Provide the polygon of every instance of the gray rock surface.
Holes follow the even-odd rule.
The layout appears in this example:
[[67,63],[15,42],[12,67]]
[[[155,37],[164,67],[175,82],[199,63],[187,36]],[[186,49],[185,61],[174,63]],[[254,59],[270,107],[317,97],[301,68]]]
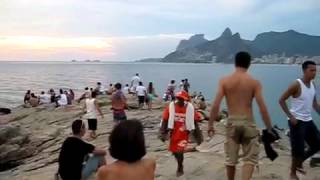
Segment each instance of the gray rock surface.
[[[81,117],[81,105],[76,104],[65,108],[47,108],[42,107],[32,108],[16,108],[9,118],[9,122],[1,125],[0,136],[0,141],[5,143],[0,145],[1,163],[4,163],[3,159],[13,159],[20,164],[12,169],[0,172],[0,180],[53,180],[54,174],[57,170],[57,160],[61,145],[65,138],[71,134],[71,130],[70,125],[73,120]],[[198,148],[203,151],[197,152],[185,153],[185,175],[179,178],[175,178],[176,163],[170,152],[167,152],[168,142],[163,143],[157,138],[159,125],[161,118],[164,105],[159,102],[155,102],[153,111],[133,109],[136,107],[136,100],[129,96],[129,107],[133,107],[127,113],[129,119],[139,119],[143,124],[145,128],[145,134],[147,149],[147,157],[155,158],[157,162],[156,173],[156,180],[171,180],[175,179],[184,180],[225,180],[224,153],[224,135],[223,125],[218,123],[216,125],[217,133],[213,139],[206,141]],[[267,180],[271,179],[276,180],[288,179],[290,160],[289,141],[284,137],[275,147],[279,153],[280,157],[272,163],[267,159],[261,147],[259,170],[254,173],[254,180]],[[98,119],[98,138],[94,140],[90,140],[90,143],[103,148],[108,148],[108,139],[110,132],[113,127],[112,114],[110,110],[110,102],[108,97],[102,96],[99,100],[105,119]],[[313,180],[314,179],[320,179],[319,171],[320,167],[310,168],[306,166],[308,173],[303,179]],[[207,122],[202,122],[201,127],[206,140]],[[107,155],[107,163],[111,163],[115,160]],[[237,179],[241,176],[240,165],[238,168]],[[15,152],[15,156],[11,155],[10,152]],[[4,135],[11,138],[3,138]],[[92,179],[96,179],[93,175]]]

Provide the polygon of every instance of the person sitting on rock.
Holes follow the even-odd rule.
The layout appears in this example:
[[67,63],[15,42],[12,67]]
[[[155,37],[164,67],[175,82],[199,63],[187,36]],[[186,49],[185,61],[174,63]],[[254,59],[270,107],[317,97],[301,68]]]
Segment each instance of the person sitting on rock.
[[[194,132],[199,129],[198,123],[199,119],[199,115],[196,112],[193,106],[189,101],[189,94],[185,91],[179,91],[175,97],[177,101],[175,102],[171,102],[166,108],[163,113],[163,119],[161,123],[160,135],[161,141],[165,141],[168,133],[170,132],[170,144],[169,149],[173,154],[178,164],[176,173],[177,177],[184,174],[183,164],[184,156],[184,152],[186,152],[189,138],[190,131]],[[201,144],[200,139],[198,138],[196,143]],[[202,137],[200,135],[196,137]]]
[[25,95],[24,98],[24,104],[28,104],[31,97],[31,92],[32,91],[28,90]]
[[81,120],[75,120],[72,124],[72,130],[73,136],[69,137],[63,142],[61,150],[59,156],[58,161],[59,167],[57,176],[60,176],[62,180],[82,180],[86,179],[101,166],[105,164],[105,160],[104,156],[106,155],[106,151],[102,149],[97,148],[94,146],[82,140],[82,138],[86,132],[85,123]]
[[110,146],[109,149],[111,156],[118,160],[111,164],[103,166],[98,170],[97,177],[98,180],[154,180],[155,176],[156,163],[154,159],[144,158],[146,151],[145,141],[142,123],[136,120],[131,120],[127,121],[122,121],[117,125],[113,129],[109,138],[109,142]]
[[39,96],[40,104],[47,104],[51,103],[51,95],[46,93],[45,93],[43,90]]
[[112,95],[112,93],[116,91],[115,86],[114,88],[113,84],[109,84],[109,86],[107,90],[106,91],[107,96],[108,95]]
[[32,108],[33,107],[37,107],[38,106],[40,101],[38,97],[34,95],[36,94],[32,93],[31,94],[31,98],[30,96],[29,102]]
[[57,102],[56,103],[57,107],[62,106],[64,106],[68,104],[67,96],[61,88],[60,90],[60,94],[57,98]]

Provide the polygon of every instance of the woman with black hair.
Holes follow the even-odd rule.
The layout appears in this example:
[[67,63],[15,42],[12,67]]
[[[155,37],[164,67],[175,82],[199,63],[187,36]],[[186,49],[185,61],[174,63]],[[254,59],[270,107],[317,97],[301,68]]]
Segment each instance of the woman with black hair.
[[110,165],[105,165],[99,169],[97,179],[100,180],[154,180],[154,173],[156,165],[155,160],[144,158],[146,151],[145,141],[142,124],[136,120],[130,120],[126,121],[122,121],[117,125],[115,127],[111,133],[109,140],[110,146],[109,150],[112,157],[118,160]]
[[149,84],[147,90],[147,97],[146,102],[148,105],[148,109],[151,110],[152,108],[152,102],[155,98],[156,100],[157,95],[156,94],[155,89],[152,82],[149,82]]

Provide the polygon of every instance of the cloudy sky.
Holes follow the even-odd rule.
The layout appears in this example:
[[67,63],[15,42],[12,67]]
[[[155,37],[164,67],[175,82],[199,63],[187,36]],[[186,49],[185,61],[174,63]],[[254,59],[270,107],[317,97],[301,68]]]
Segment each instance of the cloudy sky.
[[259,33],[269,31],[284,31],[291,29],[314,35],[320,35],[320,0],[314,0],[0,0],[0,60],[23,60],[36,61],[45,60],[49,61],[97,59],[109,61],[125,61],[151,57],[162,57],[173,50],[181,39],[187,38],[191,35],[197,33],[204,33],[208,39],[213,39],[220,35],[226,27],[230,27],[233,32],[239,32],[243,38],[252,39]]

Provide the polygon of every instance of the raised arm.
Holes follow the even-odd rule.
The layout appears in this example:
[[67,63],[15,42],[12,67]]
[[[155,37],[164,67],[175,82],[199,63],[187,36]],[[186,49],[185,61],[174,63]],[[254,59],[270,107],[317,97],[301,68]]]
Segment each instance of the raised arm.
[[258,80],[257,82],[254,94],[257,104],[259,108],[260,113],[264,123],[267,129],[270,130],[272,129],[272,123],[266,106],[265,103],[262,92],[262,86]]
[[223,80],[220,80],[218,87],[218,90],[215,99],[212,104],[211,107],[209,120],[208,125],[208,132],[209,136],[212,136],[214,133],[214,121],[216,121],[218,119],[220,106],[221,102],[223,99],[225,95],[223,85]]

